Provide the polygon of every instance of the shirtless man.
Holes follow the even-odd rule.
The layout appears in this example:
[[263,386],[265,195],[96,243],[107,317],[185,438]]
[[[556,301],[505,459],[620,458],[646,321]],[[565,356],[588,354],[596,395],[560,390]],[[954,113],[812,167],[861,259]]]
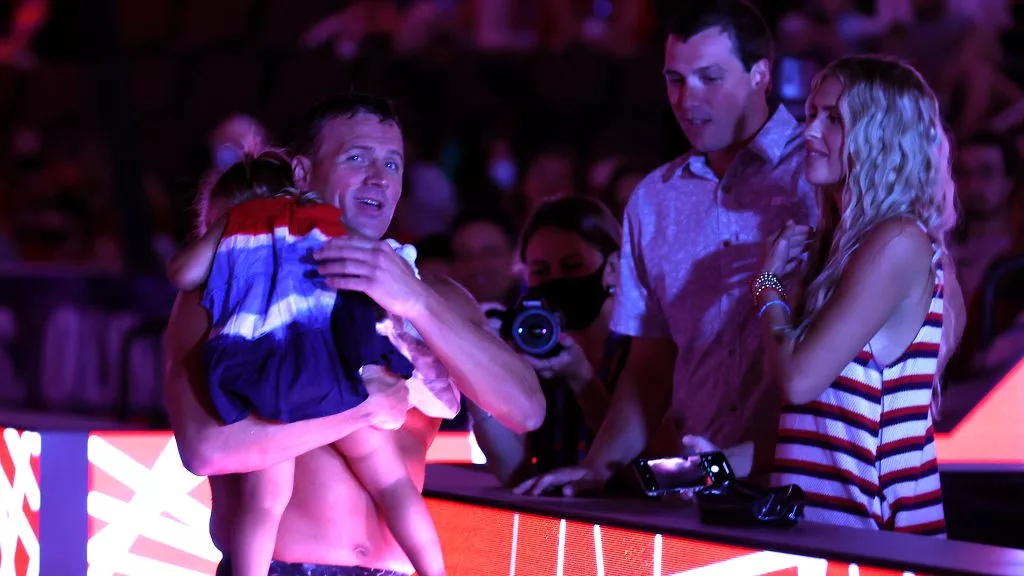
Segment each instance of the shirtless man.
[[[295,151],[294,171],[296,182],[342,209],[348,236],[329,241],[317,256],[321,272],[334,288],[363,291],[389,312],[409,319],[469,398],[509,428],[521,433],[537,428],[544,418],[545,402],[533,370],[488,330],[479,306],[463,288],[445,277],[425,277],[421,283],[391,247],[381,241],[402,191],[403,141],[400,126],[389,104],[375,97],[353,94],[323,103],[308,114]],[[412,566],[389,532],[369,496],[352,475],[345,460],[328,445],[367,423],[370,410],[407,407],[405,395],[380,393],[363,404],[372,406],[324,418],[287,424],[268,423],[252,417],[226,427],[210,414],[201,350],[211,327],[209,317],[201,305],[199,291],[179,293],[168,326],[165,341],[165,396],[183,464],[194,474],[209,476],[214,499],[210,534],[219,548],[227,541],[229,520],[237,510],[237,475],[296,457],[294,492],[280,523],[271,575],[351,576],[412,573]],[[395,439],[413,478],[422,490],[427,451],[441,424],[412,409]],[[210,205],[203,220],[213,222],[227,206]],[[230,575],[229,560],[223,561],[217,573]]]

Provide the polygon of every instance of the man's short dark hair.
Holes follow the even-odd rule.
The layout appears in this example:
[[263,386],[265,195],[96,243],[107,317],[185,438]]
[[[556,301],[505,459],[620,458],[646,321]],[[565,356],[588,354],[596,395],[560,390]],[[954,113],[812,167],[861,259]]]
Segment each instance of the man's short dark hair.
[[758,61],[765,60],[772,64],[774,58],[774,44],[771,32],[759,11],[746,0],[688,0],[680,3],[682,5],[676,12],[667,29],[667,35],[685,41],[706,30],[717,27],[730,37],[740,60],[748,72]]
[[303,119],[293,144],[293,154],[311,156],[317,149],[322,131],[325,125],[331,121],[340,118],[351,118],[359,114],[367,114],[377,117],[381,123],[391,123],[401,128],[400,122],[391,102],[383,98],[365,93],[352,92],[333,97],[316,105],[307,112]]
[[964,138],[956,145],[959,150],[967,148],[996,148],[1000,153],[1006,177],[1017,178],[1019,166],[1019,155],[1014,142],[1009,138],[995,132],[978,132]]

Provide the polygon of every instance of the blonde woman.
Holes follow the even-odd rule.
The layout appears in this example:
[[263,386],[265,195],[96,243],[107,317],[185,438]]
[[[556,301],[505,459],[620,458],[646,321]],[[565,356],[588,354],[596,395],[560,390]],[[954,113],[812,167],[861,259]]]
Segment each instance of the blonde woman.
[[[822,218],[809,251],[806,275],[798,297],[790,301],[779,279],[795,267],[806,250],[809,228],[789,225],[771,243],[764,271],[751,284],[765,330],[767,360],[777,375],[787,401],[781,417],[773,484],[799,484],[808,495],[807,520],[858,527],[936,535],[946,533],[931,421],[938,399],[938,378],[961,333],[963,304],[945,253],[945,238],[955,222],[954,189],[950,174],[949,143],[941,123],[936,97],[921,76],[908,65],[884,57],[858,56],[837,60],[816,76],[807,106],[805,177],[819,188]],[[799,300],[801,305],[791,317],[789,303]]]

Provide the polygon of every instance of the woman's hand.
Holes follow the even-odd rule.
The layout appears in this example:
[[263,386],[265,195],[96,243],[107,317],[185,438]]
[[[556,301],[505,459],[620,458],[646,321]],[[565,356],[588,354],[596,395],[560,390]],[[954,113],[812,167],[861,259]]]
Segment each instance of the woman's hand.
[[577,393],[595,377],[593,368],[580,347],[571,336],[563,333],[559,339],[563,349],[555,357],[545,358],[538,358],[523,354],[525,359],[537,372],[541,378],[546,379],[563,378],[571,389]]
[[796,225],[792,221],[788,221],[781,231],[769,240],[764,265],[764,271],[769,272],[781,277],[795,270],[800,264],[803,256],[807,251],[813,229],[806,225]]

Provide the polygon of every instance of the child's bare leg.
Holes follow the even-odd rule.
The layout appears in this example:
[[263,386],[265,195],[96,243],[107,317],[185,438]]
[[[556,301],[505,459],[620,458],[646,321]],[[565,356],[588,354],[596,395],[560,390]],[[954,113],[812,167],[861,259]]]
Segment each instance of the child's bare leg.
[[372,498],[378,511],[384,518],[389,529],[412,563],[418,576],[442,576],[446,575],[440,542],[430,514],[422,495],[410,476],[406,465],[395,443],[393,433],[373,428],[364,428],[336,442],[335,446],[345,457],[350,469]]
[[291,497],[294,477],[294,460],[289,460],[266,469],[244,474],[241,481],[240,511],[235,520],[229,552],[232,562],[234,576],[267,576],[275,547],[279,523],[284,510]]

